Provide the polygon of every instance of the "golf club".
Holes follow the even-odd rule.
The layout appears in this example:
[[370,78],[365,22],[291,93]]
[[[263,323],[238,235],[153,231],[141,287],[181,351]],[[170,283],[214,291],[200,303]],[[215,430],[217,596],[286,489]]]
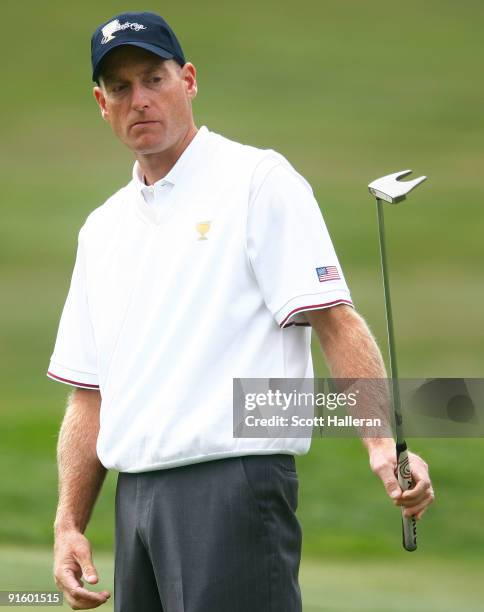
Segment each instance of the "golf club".
[[[368,185],[369,191],[376,199],[381,260],[384,290],[386,315],[392,386],[392,395],[395,420],[397,463],[397,473],[398,481],[402,490],[408,490],[413,486],[402,420],[400,394],[398,379],[398,373],[389,282],[384,231],[384,219],[382,201],[392,204],[396,204],[406,199],[407,194],[428,178],[423,176],[410,181],[402,182],[398,180],[410,174],[413,170],[404,170],[377,179]],[[416,521],[414,517],[404,517],[404,510],[402,506],[402,539],[403,547],[408,551],[413,551],[417,549],[416,530]]]

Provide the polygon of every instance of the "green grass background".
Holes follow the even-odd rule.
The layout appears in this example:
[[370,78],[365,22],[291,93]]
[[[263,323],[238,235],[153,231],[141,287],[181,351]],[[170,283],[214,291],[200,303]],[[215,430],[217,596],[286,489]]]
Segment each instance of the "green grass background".
[[[482,239],[484,225],[482,31],[484,4],[475,0],[410,0],[404,4],[390,1],[274,1],[234,3],[190,0],[175,5],[87,0],[81,3],[29,1],[2,6],[3,94],[0,99],[2,121],[0,259],[2,299],[0,305],[1,413],[0,588],[49,588],[51,531],[56,501],[55,443],[69,388],[47,379],[45,375],[73,266],[77,233],[87,214],[130,178],[132,158],[101,120],[90,89],[89,37],[96,24],[123,10],[143,9],[161,12],[175,28],[188,58],[198,69],[199,94],[194,104],[196,122],[236,140],[281,151],[312,184],[334,241],[356,305],[386,351],[383,303],[374,204],[365,190],[370,179],[408,167],[430,179],[406,205],[385,210],[400,370],[401,377],[482,377],[484,353]],[[430,464],[437,500],[419,526],[419,551],[411,556],[401,550],[399,517],[368,468],[366,454],[357,440],[314,441],[311,452],[300,460],[300,518],[305,535],[303,577],[306,610],[401,610],[413,591],[420,596],[414,610],[477,610],[483,595],[478,577],[482,573],[484,490],[481,463],[484,446],[482,440],[411,440],[412,449],[422,454]],[[114,473],[109,476],[87,532],[109,575],[112,569]],[[319,348],[313,345],[317,374],[327,374]]]

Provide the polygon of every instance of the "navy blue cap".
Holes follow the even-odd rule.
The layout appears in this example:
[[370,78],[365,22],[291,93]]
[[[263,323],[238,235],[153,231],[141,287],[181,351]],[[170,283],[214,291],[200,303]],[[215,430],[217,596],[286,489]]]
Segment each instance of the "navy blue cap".
[[91,42],[92,79],[97,82],[101,61],[114,48],[124,45],[137,46],[153,53],[164,59],[175,59],[182,67],[186,62],[183,51],[173,31],[166,21],[159,15],[149,12],[127,12],[118,15],[100,25],[92,35]]

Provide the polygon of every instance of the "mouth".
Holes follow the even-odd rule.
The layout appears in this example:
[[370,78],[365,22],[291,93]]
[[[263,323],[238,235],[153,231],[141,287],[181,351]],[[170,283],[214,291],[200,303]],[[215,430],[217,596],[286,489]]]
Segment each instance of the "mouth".
[[146,120],[148,121],[139,121],[134,123],[130,126],[130,130],[132,128],[138,127],[147,126],[153,125],[158,123],[158,121],[150,120]]

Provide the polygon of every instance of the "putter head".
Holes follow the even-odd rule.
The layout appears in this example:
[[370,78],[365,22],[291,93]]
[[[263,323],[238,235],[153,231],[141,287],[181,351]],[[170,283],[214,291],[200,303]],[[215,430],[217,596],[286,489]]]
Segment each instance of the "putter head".
[[421,183],[426,180],[427,176],[422,176],[412,180],[403,182],[397,179],[410,175],[413,170],[404,170],[376,179],[368,185],[369,192],[377,198],[393,204],[403,201],[408,193]]

